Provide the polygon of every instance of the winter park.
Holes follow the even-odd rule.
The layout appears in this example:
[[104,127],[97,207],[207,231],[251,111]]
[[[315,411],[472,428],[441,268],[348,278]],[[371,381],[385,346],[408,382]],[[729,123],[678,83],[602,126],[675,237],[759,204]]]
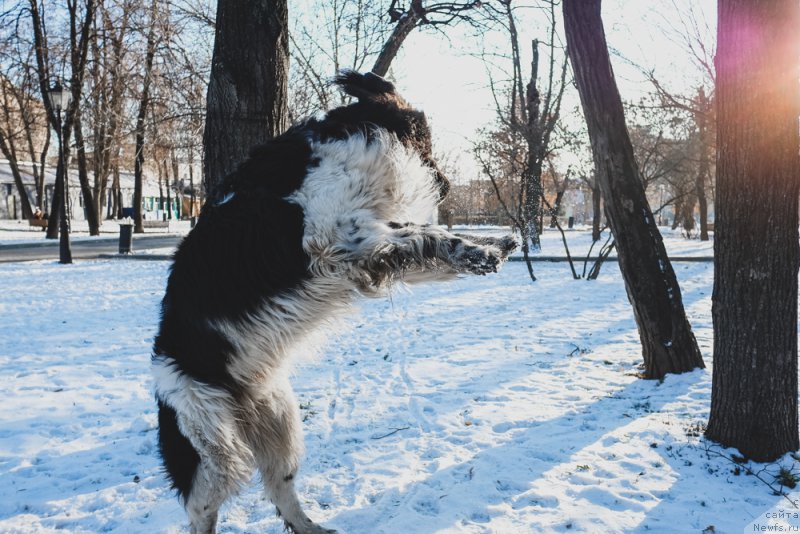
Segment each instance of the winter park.
[[19,0],[0,4],[0,399],[0,533],[498,533],[732,533],[800,531],[800,438],[797,368],[800,164],[800,2],[730,0],[489,0],[485,1],[235,0]]

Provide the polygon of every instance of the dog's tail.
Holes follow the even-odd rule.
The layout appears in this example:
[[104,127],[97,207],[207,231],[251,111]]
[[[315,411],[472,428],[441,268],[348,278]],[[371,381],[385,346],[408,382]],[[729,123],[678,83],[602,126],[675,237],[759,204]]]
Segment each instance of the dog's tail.
[[200,457],[190,442],[179,430],[176,413],[173,408],[157,398],[158,403],[159,439],[159,447],[165,472],[173,487],[185,502],[188,498],[192,488],[194,476],[200,462]]
[[395,89],[395,87],[392,83],[373,73],[369,72],[363,74],[353,70],[346,69],[340,71],[334,79],[334,83],[340,87],[347,94],[356,98],[360,101],[365,100],[375,101],[375,100],[398,99]]

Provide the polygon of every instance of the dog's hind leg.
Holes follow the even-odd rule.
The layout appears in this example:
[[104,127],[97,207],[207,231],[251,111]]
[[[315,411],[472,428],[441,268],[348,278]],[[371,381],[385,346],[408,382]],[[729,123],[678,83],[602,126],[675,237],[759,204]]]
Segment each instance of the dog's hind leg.
[[253,457],[247,446],[238,436],[233,417],[225,408],[209,409],[206,405],[185,403],[182,407],[192,415],[186,416],[166,403],[159,401],[160,444],[166,470],[182,498],[189,520],[191,534],[215,534],[218,511],[223,502],[238,491],[251,476],[253,467]]
[[275,377],[269,386],[269,392],[256,402],[254,413],[248,415],[245,424],[245,432],[254,454],[256,464],[262,476],[266,493],[276,507],[278,513],[288,529],[297,534],[315,534],[332,533],[336,531],[323,528],[311,521],[302,509],[294,485],[294,479],[304,450],[302,428],[298,405],[287,378]]
[[250,476],[251,472],[249,451],[243,450],[241,446],[229,449],[230,443],[210,444],[201,455],[201,461],[193,481],[193,486],[185,501],[185,508],[189,517],[191,534],[214,534],[216,530],[217,519],[219,509],[226,500],[237,492]]
[[203,461],[198,469],[194,482],[194,486],[185,503],[186,512],[189,517],[191,534],[215,534],[219,508],[232,492],[228,491],[228,486],[225,482],[225,477],[220,474],[217,469]]

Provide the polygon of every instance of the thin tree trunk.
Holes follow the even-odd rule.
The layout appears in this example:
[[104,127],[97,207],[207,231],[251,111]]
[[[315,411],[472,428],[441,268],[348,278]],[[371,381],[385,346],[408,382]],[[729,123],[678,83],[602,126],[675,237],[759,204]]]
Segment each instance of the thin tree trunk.
[[287,0],[252,0],[245,10],[238,0],[218,0],[215,42],[207,99],[207,115],[204,136],[205,159],[205,182],[207,198],[215,199],[218,194],[218,184],[246,158],[251,147],[262,143],[279,134],[288,126],[288,69],[289,61]]
[[159,163],[158,168],[158,177],[159,199],[158,208],[159,212],[164,212],[164,202],[163,179],[163,174],[161,165]]
[[195,201],[196,197],[194,180],[193,171],[193,150],[190,146],[189,152],[188,171],[189,175],[190,187],[190,201],[189,216],[191,220],[195,215]]
[[719,0],[718,5],[717,93],[717,137],[718,157],[715,206],[715,270],[712,312],[714,328],[714,361],[710,418],[705,436],[724,445],[738,448],[746,457],[759,461],[772,461],[800,446],[798,431],[797,303],[800,250],[798,243],[798,197],[800,193],[800,137],[798,133],[798,28],[800,24],[800,4],[795,0],[756,2],[744,0]]
[[182,213],[182,192],[179,180],[179,166],[174,147],[170,153],[170,159],[172,174],[172,182],[175,193],[176,207],[177,208],[176,219],[180,221]]
[[644,378],[662,378],[668,373],[680,373],[704,366],[694,335],[686,318],[679,287],[647,200],[625,123],[623,109],[610,62],[600,12],[600,0],[564,0],[563,9],[568,49],[574,72],[591,142],[596,175],[604,197],[605,209],[617,246],[620,268],[638,327],[644,359]]
[[677,229],[680,225],[683,218],[684,208],[684,204],[687,195],[680,195],[675,201],[673,206],[674,208],[674,214],[673,221],[671,226],[671,230]]
[[[46,239],[55,239],[59,238],[60,219],[62,204],[62,190],[67,191],[66,182],[62,188],[62,181],[68,180],[68,175],[70,155],[69,145],[70,137],[70,133],[65,127],[63,135],[62,144],[64,154],[63,159],[59,158],[58,164],[56,170],[56,179],[54,185],[46,234]],[[64,205],[69,201],[66,199]]]
[[154,60],[156,49],[156,36],[157,0],[152,1],[150,27],[148,31],[142,89],[140,97],[135,130],[134,190],[133,201],[134,225],[134,233],[144,233],[142,206],[143,178],[145,134],[145,121],[150,101],[150,90]]
[[709,162],[710,142],[708,128],[708,116],[707,114],[710,110],[710,104],[703,88],[701,87],[698,92],[698,104],[701,112],[696,114],[696,120],[698,128],[700,153],[698,173],[695,185],[695,191],[698,202],[700,221],[700,237],[701,241],[709,241],[708,226],[708,211],[707,200],[705,192],[705,186],[709,171]]
[[95,201],[92,189],[89,183],[88,170],[88,166],[82,129],[82,123],[79,115],[75,120],[74,124],[78,164],[79,180],[81,192],[84,204],[84,212],[88,223],[90,236],[95,236],[99,235],[99,223],[95,206]]
[[[538,47],[538,40],[532,40],[532,51],[531,76],[525,92],[525,137],[527,145],[527,154],[525,204],[525,211],[524,218],[528,220],[531,226],[531,241],[535,250],[541,249],[541,235],[543,231],[543,205],[542,198],[543,194],[542,179],[543,141],[543,132],[540,124],[541,104],[540,92],[537,86],[539,58]],[[512,22],[514,17],[509,16]]]
[[595,180],[592,189],[593,221],[592,222],[592,241],[595,242],[600,240],[601,234],[601,220],[602,216],[601,207],[601,194],[599,184],[595,178]]
[[165,159],[163,162],[163,171],[166,188],[166,212],[167,220],[172,220],[173,211],[172,204],[171,186],[170,182],[168,165]]
[[695,206],[695,197],[691,194],[687,196],[682,204],[682,213],[683,227],[687,238],[691,238],[691,233],[695,228],[694,210]]
[[[42,151],[39,155],[39,165],[36,165],[36,157],[32,157],[34,165],[33,166],[33,174],[36,186],[36,205],[44,214],[45,210],[45,183],[46,161],[46,156],[49,150],[51,136],[50,129],[46,128],[45,141]],[[33,156],[33,150],[31,152]]]
[[7,160],[11,170],[14,182],[20,198],[21,210],[23,219],[33,219],[33,212],[28,194],[23,182],[21,173],[18,166],[16,157],[8,143],[0,132],[0,150]]
[[558,223],[558,214],[561,208],[561,203],[565,194],[565,190],[557,191],[556,200],[554,201],[551,213],[550,228],[556,228]]
[[119,165],[115,163],[113,170],[113,179],[112,183],[113,203],[114,207],[112,211],[112,216],[118,220],[123,218],[123,209],[124,205],[123,201],[123,197],[121,189],[120,172]]

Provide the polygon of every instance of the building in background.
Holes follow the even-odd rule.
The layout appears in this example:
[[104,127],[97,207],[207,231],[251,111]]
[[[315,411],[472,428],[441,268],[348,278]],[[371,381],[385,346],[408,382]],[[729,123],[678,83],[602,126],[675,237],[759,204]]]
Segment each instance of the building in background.
[[[188,176],[188,166],[182,165],[179,172],[180,176],[187,175],[176,182],[159,186],[158,177],[146,169],[144,174],[142,202],[145,220],[161,220],[190,218],[190,205],[194,202],[193,216],[199,213],[201,194],[197,190],[193,196]],[[19,194],[14,182],[8,161],[0,159],[0,219],[22,219]],[[80,189],[77,169],[70,168],[68,174],[68,212],[72,220],[85,220],[84,203]],[[123,217],[132,215],[132,207],[134,187],[134,176],[132,171],[120,170],[119,175],[119,186],[118,193],[121,204]],[[44,207],[45,213],[49,213],[55,179],[55,166],[45,168],[45,184]],[[30,199],[35,198],[33,177],[31,173],[32,163],[18,163]],[[110,184],[106,192],[105,206],[115,206],[112,196],[118,192]],[[118,219],[107,207],[103,219]],[[200,180],[194,186],[199,189]],[[199,175],[198,168],[193,171]]]

